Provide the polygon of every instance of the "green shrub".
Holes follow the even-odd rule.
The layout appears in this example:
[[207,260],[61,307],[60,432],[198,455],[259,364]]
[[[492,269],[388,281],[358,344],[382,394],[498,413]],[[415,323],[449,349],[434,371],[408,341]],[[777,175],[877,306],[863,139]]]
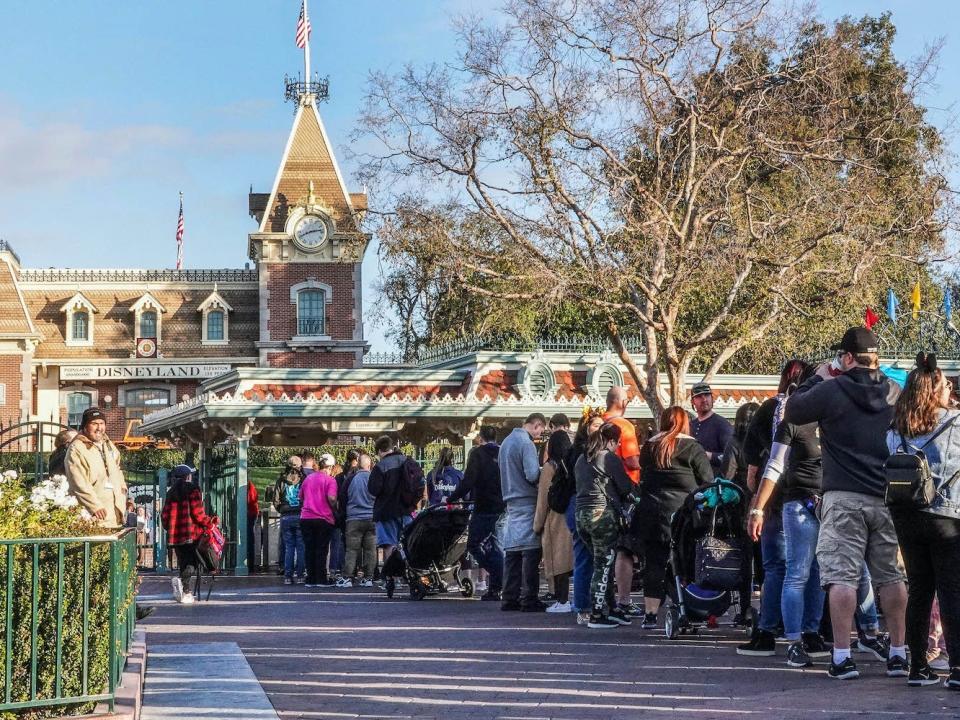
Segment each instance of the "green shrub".
[[[0,627],[6,628],[8,603],[7,582],[11,548],[13,592],[10,597],[11,623],[11,675],[6,675],[6,643],[0,643],[0,670],[4,691],[9,686],[13,703],[30,700],[33,657],[33,603],[36,595],[37,618],[36,629],[37,699],[52,698],[56,692],[57,664],[57,613],[59,577],[57,544],[25,544],[0,547]],[[0,486],[0,539],[63,537],[80,537],[103,534],[103,530],[81,514],[74,499],[67,494],[65,482],[57,478],[46,481],[28,492],[20,477],[5,473]],[[83,661],[84,551],[82,542],[64,544],[62,586],[60,681],[62,696],[82,694]],[[90,545],[89,570],[87,694],[97,694],[106,691],[109,669],[109,599],[110,551],[107,542]],[[0,718],[38,719],[92,711],[92,702],[42,709],[0,713]],[[137,576],[133,569],[135,558],[133,552],[119,552],[119,560],[130,582],[117,609],[118,619],[124,617],[134,597]],[[34,570],[35,551],[37,563],[36,576]],[[124,544],[117,549],[130,550]]]

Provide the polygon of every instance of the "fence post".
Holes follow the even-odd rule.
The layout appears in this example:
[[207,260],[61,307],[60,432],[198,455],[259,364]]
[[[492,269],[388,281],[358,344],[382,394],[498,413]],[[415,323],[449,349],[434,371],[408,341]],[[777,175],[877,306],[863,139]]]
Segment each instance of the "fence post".
[[249,436],[242,436],[237,439],[235,512],[236,516],[236,554],[234,571],[236,575],[245,575],[249,574],[247,546],[248,546],[247,533],[248,515],[247,517],[248,465]]
[[160,573],[167,571],[166,562],[165,534],[159,520],[164,501],[168,478],[168,471],[165,467],[156,471],[156,486],[155,503],[153,515],[154,561],[155,572]]

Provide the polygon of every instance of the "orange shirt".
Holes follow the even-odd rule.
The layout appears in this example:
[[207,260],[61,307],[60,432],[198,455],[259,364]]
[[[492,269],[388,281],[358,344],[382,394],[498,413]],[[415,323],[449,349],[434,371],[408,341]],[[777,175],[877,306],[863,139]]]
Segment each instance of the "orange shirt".
[[[632,457],[638,457],[640,453],[639,445],[635,427],[632,422],[621,416],[612,416],[608,413],[603,415],[604,421],[613,423],[619,427],[621,431],[621,436],[620,443],[616,451],[617,456],[622,460]],[[640,482],[640,472],[639,468],[635,469],[628,468],[625,464],[624,468],[627,474],[635,484]]]

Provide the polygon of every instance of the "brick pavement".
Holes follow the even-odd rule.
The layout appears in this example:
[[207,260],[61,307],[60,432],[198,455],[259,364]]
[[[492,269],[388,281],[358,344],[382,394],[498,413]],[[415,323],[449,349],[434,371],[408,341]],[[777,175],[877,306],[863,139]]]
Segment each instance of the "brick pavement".
[[[959,717],[960,694],[941,688],[907,689],[905,680],[885,678],[882,665],[858,654],[861,680],[844,682],[827,679],[821,666],[812,670],[789,669],[781,655],[775,660],[737,657],[733,646],[743,638],[731,630],[706,631],[702,635],[668,642],[660,631],[644,631],[636,625],[611,631],[593,631],[575,626],[573,615],[550,616],[500,612],[497,604],[464,600],[454,595],[421,601],[387,600],[382,593],[368,590],[314,590],[278,585],[272,577],[221,581],[210,603],[181,607],[164,600],[144,623],[151,651],[164,643],[237,642],[281,718],[432,718],[492,720],[591,720],[603,718],[680,717],[870,718]],[[167,578],[146,578],[140,591],[147,598],[170,594]]]

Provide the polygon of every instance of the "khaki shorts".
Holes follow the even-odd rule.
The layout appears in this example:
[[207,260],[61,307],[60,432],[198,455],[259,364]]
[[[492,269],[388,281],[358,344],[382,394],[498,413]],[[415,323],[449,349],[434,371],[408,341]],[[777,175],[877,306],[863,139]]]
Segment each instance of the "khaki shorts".
[[821,524],[816,553],[820,571],[821,584],[825,588],[835,584],[856,588],[859,583],[864,559],[868,565],[874,585],[880,586],[905,581],[897,563],[898,541],[891,516],[882,498],[848,491],[829,491],[824,494],[821,510]]

